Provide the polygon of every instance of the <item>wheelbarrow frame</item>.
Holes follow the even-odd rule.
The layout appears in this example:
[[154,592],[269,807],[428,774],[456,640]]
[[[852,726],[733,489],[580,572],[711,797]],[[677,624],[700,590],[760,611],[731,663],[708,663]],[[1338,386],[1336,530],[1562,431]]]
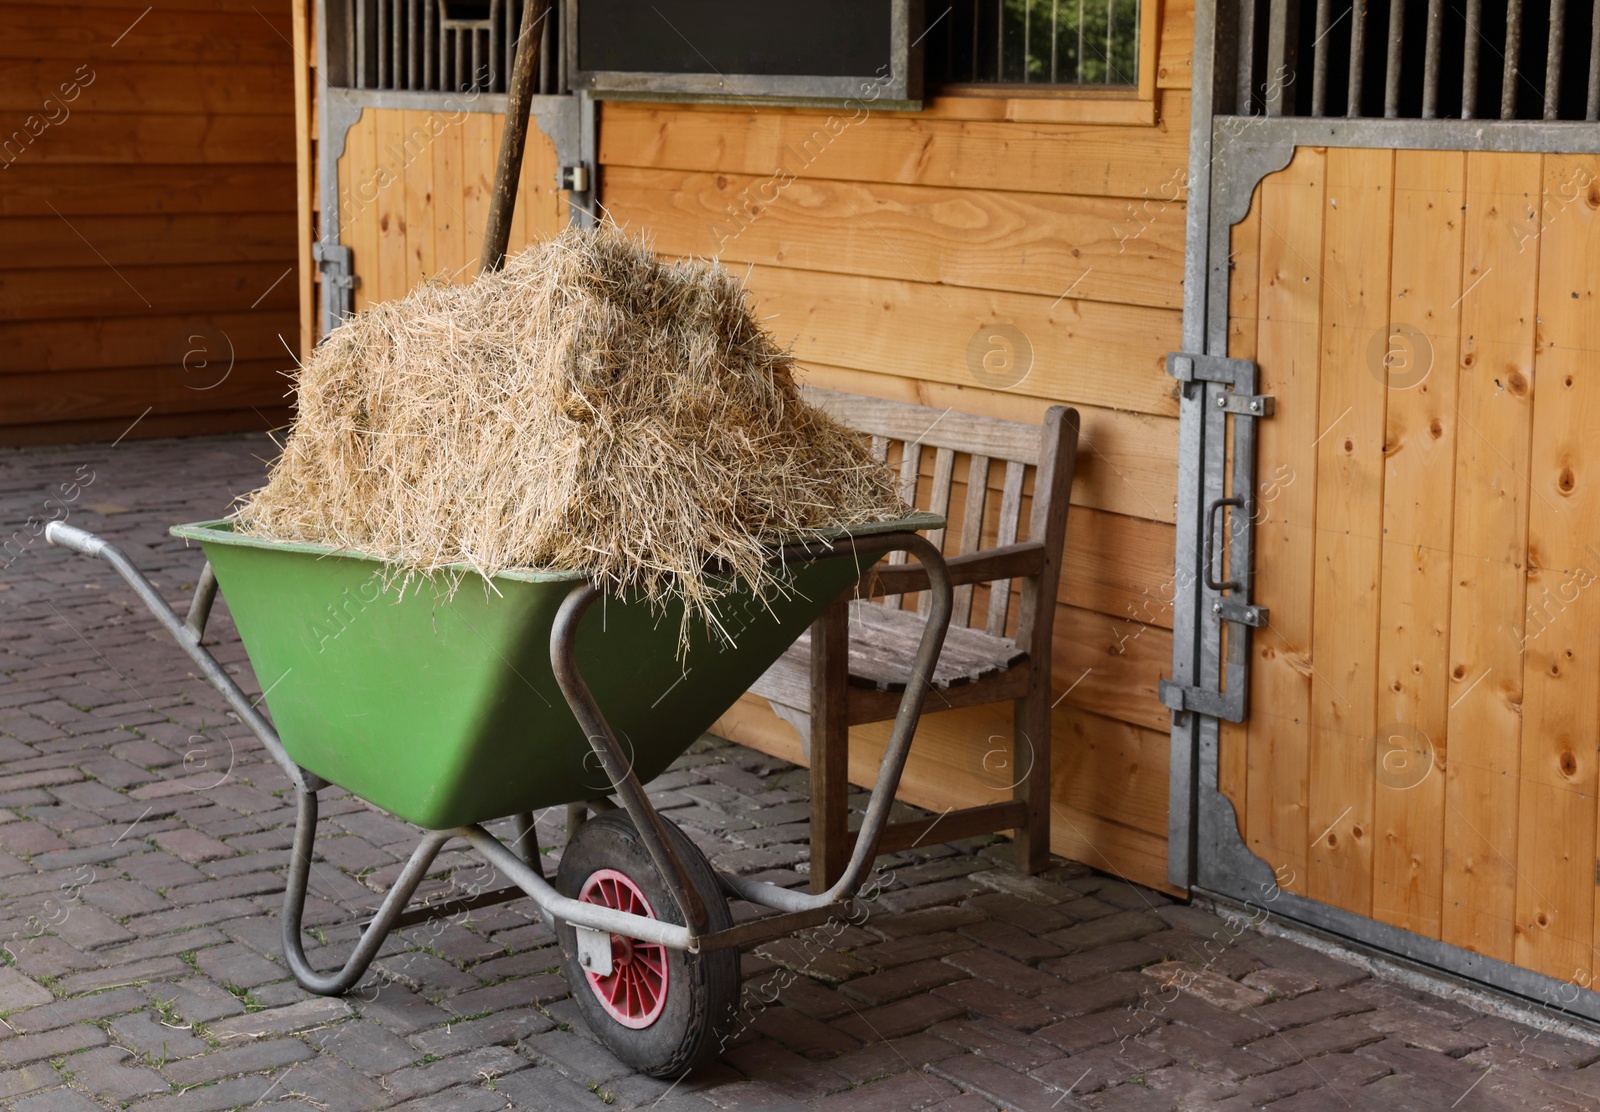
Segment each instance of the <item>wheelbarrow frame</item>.
[[[297,790],[297,821],[288,871],[282,924],[284,956],[298,984],[320,995],[342,995],[360,980],[392,930],[527,895],[548,921],[563,920],[575,926],[582,957],[609,965],[608,935],[615,934],[694,953],[748,945],[784,935],[847,913],[877,852],[951,617],[953,585],[940,550],[915,532],[901,531],[787,545],[773,551],[772,564],[780,568],[850,553],[865,573],[881,556],[897,551],[919,560],[929,575],[931,606],[860,830],[844,873],[824,892],[812,894],[718,872],[725,893],[777,913],[719,930],[710,930],[707,910],[666,828],[575,663],[576,636],[582,617],[605,593],[588,580],[573,586],[561,605],[550,634],[551,666],[559,687],[683,917],[681,925],[563,896],[543,873],[531,814],[512,815],[522,852],[516,852],[478,823],[425,833],[339,971],[319,974],[305,958],[301,926],[319,815],[317,793],[330,783],[298,765],[287,753],[273,727],[201,641],[219,585],[208,560],[203,569],[185,618],[180,618],[121,549],[93,534],[58,521],[46,527],[47,542],[107,562],[130,586],[266,748]],[[468,898],[404,911],[443,846],[460,837],[512,883]],[[605,798],[572,803],[604,809],[613,805]]]

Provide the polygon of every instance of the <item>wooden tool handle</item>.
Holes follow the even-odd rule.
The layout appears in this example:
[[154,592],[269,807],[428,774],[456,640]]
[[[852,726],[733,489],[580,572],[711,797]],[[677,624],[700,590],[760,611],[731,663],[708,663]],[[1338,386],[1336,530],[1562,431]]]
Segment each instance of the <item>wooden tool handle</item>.
[[522,163],[532,95],[538,78],[540,41],[551,6],[550,0],[524,0],[522,23],[508,91],[507,113],[480,261],[480,273],[499,270],[504,262]]

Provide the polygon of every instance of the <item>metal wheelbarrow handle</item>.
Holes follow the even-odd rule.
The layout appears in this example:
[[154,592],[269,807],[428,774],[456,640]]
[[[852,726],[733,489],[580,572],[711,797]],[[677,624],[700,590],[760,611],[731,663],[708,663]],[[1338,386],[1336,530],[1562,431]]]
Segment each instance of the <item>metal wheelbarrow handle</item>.
[[102,538],[58,520],[47,524],[44,535],[47,542],[85,556],[102,559],[117,571],[204,674],[205,678],[226,698],[230,706],[258,738],[300,792],[314,792],[326,784],[321,778],[300,768],[286,753],[275,731],[222,666],[200,643],[217,590],[217,581],[208,561],[194,590],[187,619],[180,619],[158,591],[119,548]]

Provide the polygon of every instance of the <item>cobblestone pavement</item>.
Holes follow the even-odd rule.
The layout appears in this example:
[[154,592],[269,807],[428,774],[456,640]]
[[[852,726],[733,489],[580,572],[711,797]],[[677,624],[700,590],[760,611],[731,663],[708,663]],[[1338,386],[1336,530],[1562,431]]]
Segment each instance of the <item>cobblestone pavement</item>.
[[[1336,960],[1068,862],[1035,879],[1010,867],[1003,843],[975,842],[882,859],[881,892],[861,925],[836,925],[747,952],[741,1029],[719,1062],[673,1086],[631,1073],[591,1038],[568,997],[550,932],[518,902],[392,938],[373,974],[347,999],[312,998],[293,983],[279,955],[277,915],[293,820],[285,779],[108,568],[33,539],[26,517],[59,515],[117,540],[172,599],[182,600],[201,562],[163,532],[168,524],[222,514],[232,497],[260,481],[266,438],[234,437],[0,453],[0,518],[10,539],[0,563],[0,881],[0,1105],[17,1110],[187,1112],[227,1109],[605,1109],[1108,1109],[1571,1109],[1600,1107],[1600,1049],[1383,982]],[[721,867],[799,885],[807,856],[805,774],[751,750],[706,739],[651,786],[655,800]],[[307,919],[313,963],[334,966],[413,844],[414,831],[355,799],[328,792]],[[248,691],[258,690],[223,607],[208,638]],[[446,851],[429,883],[437,893],[475,862],[464,851]],[[561,845],[557,814],[539,824],[544,845]]]

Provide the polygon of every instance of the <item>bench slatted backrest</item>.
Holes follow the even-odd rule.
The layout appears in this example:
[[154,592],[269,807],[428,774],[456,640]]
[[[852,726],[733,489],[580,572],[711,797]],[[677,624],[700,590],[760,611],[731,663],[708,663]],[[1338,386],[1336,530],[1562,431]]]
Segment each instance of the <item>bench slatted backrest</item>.
[[[1041,444],[1040,426],[813,388],[803,387],[805,398],[843,423],[870,436],[873,454],[881,461],[890,461],[892,447],[899,445],[899,474],[902,498],[914,505],[925,452],[933,451],[931,490],[924,509],[949,516],[960,529],[953,545],[948,530],[929,531],[929,539],[948,557],[982,551],[982,531],[990,499],[989,478],[993,465],[1004,464],[997,536],[992,548],[1035,538],[1018,536],[1022,523],[1026,473],[1037,468]],[[1001,580],[990,586],[989,606],[980,627],[997,636],[1004,635],[1011,601],[1010,581]],[[973,584],[955,588],[952,623],[973,626]],[[957,517],[951,503],[958,454],[969,457],[965,500]],[[922,591],[917,606],[925,614],[931,601]],[[899,607],[900,596],[888,596],[885,605]],[[890,556],[892,562],[904,562],[904,553]]]

